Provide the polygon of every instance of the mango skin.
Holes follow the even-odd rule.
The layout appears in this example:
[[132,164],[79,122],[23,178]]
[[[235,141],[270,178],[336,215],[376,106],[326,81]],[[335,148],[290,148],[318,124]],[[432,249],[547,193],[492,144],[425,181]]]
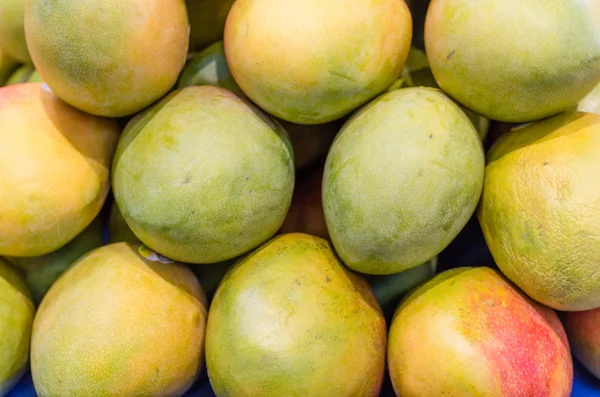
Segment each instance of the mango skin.
[[24,16],[26,0],[0,0],[0,47],[14,59],[22,63],[31,63],[31,59],[26,42],[24,27]]
[[33,325],[31,356],[31,370],[36,391],[39,397],[50,396],[182,396],[191,385],[203,364],[203,353],[206,318],[206,298],[194,275],[186,266],[176,263],[164,263],[148,260],[140,254],[139,245],[118,243],[98,248],[80,259],[53,285],[40,306]]
[[99,212],[107,196],[110,186],[109,171],[119,134],[116,121],[88,115],[66,104],[40,83],[27,83],[0,88],[0,214],[0,236],[0,256],[28,257],[41,256],[57,250],[70,241],[92,222]]
[[30,346],[30,339],[35,308],[28,290],[21,275],[4,260],[0,258],[0,396],[5,396],[19,380],[28,367]]
[[574,106],[600,82],[600,11],[600,3],[593,0],[550,1],[546,0],[477,0],[432,0],[428,10],[425,25],[425,44],[432,72],[441,88],[460,103],[480,114],[494,120],[510,122],[526,122],[540,119],[560,113]]
[[0,48],[0,86],[3,86],[18,67],[19,66],[16,60],[9,56],[5,51]]
[[208,376],[217,397],[232,396],[240,397],[249,396],[315,396],[377,396],[381,387],[385,361],[386,325],[380,309],[368,285],[363,279],[349,271],[339,262],[327,241],[317,237],[296,233],[277,236],[235,264],[222,281],[211,304],[207,326],[206,353]]
[[221,40],[210,45],[194,56],[184,69],[178,81],[178,88],[183,88],[194,85],[209,85],[221,87],[229,90],[241,97],[246,97],[235,81],[230,71],[225,57],[223,41]]
[[223,39],[226,19],[234,0],[186,0],[186,5],[191,29],[189,46],[190,52],[201,50],[210,44]]
[[412,34],[412,23],[409,9],[403,0],[238,0],[233,5],[226,21],[224,38],[226,58],[236,82],[252,101],[269,113],[281,119],[300,124],[320,124],[341,118],[388,88],[400,74],[409,51]]
[[600,308],[577,312],[562,312],[560,316],[567,334],[569,340],[573,355],[589,371],[597,378],[600,379],[600,337],[598,330],[600,327]]
[[386,93],[358,111],[346,123],[334,141],[326,161],[323,179],[323,204],[326,223],[334,246],[342,261],[353,270],[369,274],[392,274],[420,265],[437,255],[454,239],[474,212],[481,193],[484,171],[484,155],[482,145],[475,128],[458,105],[436,88],[405,88]]
[[75,261],[90,251],[103,245],[103,226],[101,218],[97,217],[91,224],[72,240],[67,244],[58,250],[44,256],[27,258],[6,258],[16,266],[25,271],[25,280],[35,304],[39,304],[51,286]]
[[550,309],[534,302],[522,294],[497,272],[489,268],[458,268],[441,273],[408,296],[397,309],[389,332],[388,349],[388,365],[392,382],[397,395],[405,397],[429,396],[532,397],[569,397],[572,389],[573,371],[571,356],[565,332],[556,314]]
[[109,243],[123,242],[140,243],[141,242],[129,227],[120,210],[115,200],[113,202],[109,215],[108,232]]
[[274,235],[283,222],[291,202],[295,180],[292,148],[285,130],[262,112],[225,89],[209,86],[193,86],[175,91],[148,110],[135,117],[122,134],[113,165],[113,189],[116,201],[127,223],[137,237],[155,251],[176,260],[188,263],[215,263],[234,258],[258,246]]
[[154,103],[174,86],[184,65],[188,47],[189,27],[185,3],[181,0],[152,0],[140,2],[136,0],[124,0],[108,3],[101,0],[29,0],[25,12],[25,34],[33,62],[43,79],[59,97],[79,109],[91,114],[110,117],[120,117],[133,114]]
[[24,83],[31,82],[43,82],[39,73],[35,70],[34,66],[30,64],[26,64],[21,66],[13,72],[7,80],[5,85],[11,85]]
[[596,238],[600,233],[600,199],[600,175],[597,171],[600,160],[600,115],[576,112],[569,112],[519,128],[514,128],[499,138],[488,154],[483,192],[477,215],[488,246],[497,265],[503,273],[533,299],[555,309],[569,311],[582,311],[600,306],[600,274],[597,270],[600,259],[600,241]]

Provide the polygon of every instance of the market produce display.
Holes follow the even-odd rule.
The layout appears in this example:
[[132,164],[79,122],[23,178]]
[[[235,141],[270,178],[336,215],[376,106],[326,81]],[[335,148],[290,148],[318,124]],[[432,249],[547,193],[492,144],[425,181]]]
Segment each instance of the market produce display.
[[600,2],[593,0],[148,0],[0,0],[0,397],[317,397],[436,396],[559,397],[600,395],[600,34]]

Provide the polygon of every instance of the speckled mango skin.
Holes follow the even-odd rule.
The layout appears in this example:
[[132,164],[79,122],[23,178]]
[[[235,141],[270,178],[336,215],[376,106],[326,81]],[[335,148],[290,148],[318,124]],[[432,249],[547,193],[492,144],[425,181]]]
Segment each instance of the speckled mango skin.
[[432,0],[428,10],[425,26],[425,44],[432,71],[440,87],[459,102],[474,111],[491,119],[508,122],[526,122],[540,119],[562,112],[576,105],[600,80],[600,2],[593,0],[569,0],[563,1],[541,0]]
[[400,74],[408,54],[412,36],[412,22],[409,9],[403,0],[238,0],[232,7],[226,22],[224,39],[226,56],[235,80],[248,97],[269,113],[284,120],[301,124],[319,124],[341,118],[388,88]]
[[189,27],[184,0],[123,0],[107,2],[102,0],[28,0],[25,14],[25,29],[27,41],[33,62],[43,79],[63,100],[88,113],[102,116],[119,117],[134,114],[156,101],[173,87],[184,65],[188,47]]
[[578,359],[596,378],[600,379],[600,334],[597,329],[600,329],[600,308],[577,312],[562,312],[560,316],[567,334],[574,357]]
[[163,263],[147,260],[138,253],[139,246],[127,243],[115,243],[96,249],[82,258],[54,284],[40,305],[33,326],[31,353],[31,369],[36,392],[41,397],[59,396],[70,397],[127,396],[181,396],[193,382],[203,364],[204,341],[206,318],[206,297],[190,269],[179,263]]
[[115,199],[128,225],[139,239],[154,250],[173,259],[188,263],[215,263],[234,258],[258,246],[274,235],[283,222],[291,202],[295,180],[292,148],[286,131],[262,112],[225,89],[211,86],[191,86],[172,93],[148,110],[132,120],[122,134],[113,165],[113,182]]
[[27,368],[29,360],[30,339],[35,308],[22,276],[5,261],[0,258],[0,396],[5,396],[18,381]]
[[489,268],[458,268],[440,274],[410,294],[397,309],[389,332],[388,347],[388,365],[392,383],[397,395],[404,397],[438,396],[459,397],[568,397],[571,392],[573,377],[572,361],[564,329],[554,311],[527,298],[495,271]]
[[381,96],[353,115],[344,126],[334,141],[325,164],[322,195],[326,222],[334,246],[342,261],[353,270],[370,274],[392,274],[420,265],[438,254],[454,239],[474,212],[481,193],[484,171],[484,153],[478,134],[469,119],[457,105],[439,90],[430,88],[406,88],[392,91]]
[[338,260],[326,240],[308,235],[295,233],[277,236],[236,263],[222,281],[211,304],[207,326],[206,355],[209,379],[217,396],[324,397],[347,397],[378,396],[383,378],[385,360],[386,328],[385,320],[368,284],[361,278],[347,270]]
[[597,237],[600,233],[600,174],[597,167],[600,162],[600,114],[569,112],[520,128],[514,129],[500,138],[488,153],[483,192],[478,212],[478,216],[488,247],[501,271],[531,297],[544,305],[560,310],[587,310],[600,306],[600,241]]
[[207,46],[223,38],[226,19],[234,0],[186,0],[187,7],[190,25],[190,40],[189,44],[190,52],[195,51],[202,50]]
[[0,26],[0,47],[13,58],[22,63],[31,63],[31,59],[26,42],[24,27],[24,13],[26,0],[0,0]]
[[28,257],[45,255],[65,245],[89,225],[99,212],[107,196],[110,185],[109,171],[119,134],[118,127],[115,121],[86,114],[66,104],[40,83],[27,83],[0,88],[0,214],[0,256]]

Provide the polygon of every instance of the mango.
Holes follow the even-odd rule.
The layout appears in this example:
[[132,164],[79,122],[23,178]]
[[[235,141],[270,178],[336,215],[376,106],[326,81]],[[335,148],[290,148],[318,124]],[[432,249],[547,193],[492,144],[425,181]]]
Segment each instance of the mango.
[[190,31],[189,48],[191,52],[200,50],[204,48],[208,45],[217,41],[222,40],[224,33],[224,28],[226,19],[234,0],[186,0],[189,21],[191,29]]
[[246,97],[235,81],[230,71],[225,57],[223,41],[221,40],[207,47],[197,54],[192,57],[191,61],[187,64],[178,81],[178,88],[183,88],[194,85],[209,85],[221,87],[229,90],[241,97]]
[[[400,79],[393,87],[395,89],[405,87],[426,87],[439,88],[431,71],[425,52],[417,48],[412,47],[410,51],[404,70]],[[482,141],[485,141],[490,127],[490,120],[480,115],[465,107],[461,106],[462,109],[469,118],[475,127]]]
[[39,83],[27,83],[0,88],[0,214],[0,256],[34,257],[48,254],[62,247],[85,229],[99,213],[108,194],[110,184],[109,171],[119,134],[118,126],[113,120],[92,116],[75,109],[55,96],[46,86]]
[[528,122],[548,117],[572,108],[600,82],[600,3],[596,1],[566,0],[562,1],[534,0],[432,0],[427,13],[425,24],[425,46],[433,74],[440,87],[459,102],[477,113],[494,120],[509,122]]
[[140,2],[136,0],[125,0],[109,2],[98,0],[32,0],[27,2],[25,13],[25,32],[33,63],[43,79],[60,98],[75,107],[91,114],[109,117],[120,117],[134,114],[157,101],[173,87],[184,65],[188,49],[189,31],[188,19],[185,3],[181,0],[151,0]]
[[294,151],[295,166],[297,170],[302,170],[314,165],[325,158],[328,151],[336,135],[344,123],[340,119],[329,123],[313,125],[307,125],[291,123],[284,120],[278,119],[281,125],[285,128],[289,135]]
[[246,95],[265,111],[281,119],[299,124],[321,124],[343,117],[387,89],[400,74],[409,51],[412,34],[412,23],[409,9],[403,0],[239,0],[234,2],[226,21],[224,39],[226,57],[233,76]]
[[4,86],[9,78],[18,67],[19,66],[16,60],[9,56],[5,51],[0,48],[0,86]]
[[573,111],[513,129],[499,138],[488,153],[483,192],[478,211],[478,217],[486,242],[497,265],[506,276],[533,299],[554,309],[569,311],[589,310],[600,306],[600,273],[597,268],[600,261],[600,242],[596,236],[600,235],[600,174],[596,171],[600,165],[600,115]]
[[196,278],[187,267],[160,256],[143,246],[126,243],[115,243],[96,249],[78,260],[51,288],[39,307],[33,326],[31,353],[31,370],[37,396],[72,396],[86,397],[111,395],[122,396],[182,396],[191,385],[203,365],[204,341],[206,318],[206,298]]
[[380,309],[368,285],[363,279],[349,271],[339,262],[327,241],[310,235],[293,233],[277,236],[236,263],[221,283],[212,302],[209,312],[206,335],[206,355],[208,376],[217,397],[232,396],[310,397],[331,396],[378,396],[383,379],[385,359],[386,325]]
[[109,243],[122,242],[141,243],[141,242],[129,227],[118,206],[114,200],[110,212],[109,216],[108,231],[108,235]]
[[191,86],[171,93],[157,104],[134,118],[123,132],[113,163],[113,188],[115,199],[127,223],[137,237],[155,251],[176,260],[188,263],[216,263],[237,257],[260,245],[274,235],[283,222],[291,202],[295,180],[292,148],[285,130],[261,111],[229,91],[218,87],[206,86]]
[[573,355],[581,364],[597,378],[600,379],[600,336],[598,332],[600,325],[600,308],[597,308],[589,310],[576,312],[561,312],[561,318],[569,340]]
[[30,345],[30,339],[35,309],[29,292],[21,275],[5,261],[0,258],[0,396],[5,396],[19,380],[28,368]]
[[600,114],[600,84],[598,84],[591,92],[578,103],[577,110],[584,112]]
[[428,396],[446,396],[533,397],[537,396],[570,397],[573,379],[573,367],[566,335],[558,317],[552,310],[534,302],[522,294],[497,272],[489,268],[468,268],[464,267],[443,272],[410,294],[399,306],[390,327],[388,345],[388,366],[393,386],[397,395],[405,397]]
[[7,80],[5,85],[9,85],[25,83],[30,82],[43,82],[40,75],[35,69],[33,65],[27,64],[21,66],[11,74],[9,79]]
[[362,273],[383,275],[397,273],[419,265],[438,255],[459,233],[475,211],[482,190],[484,171],[484,155],[481,142],[473,125],[460,107],[439,90],[430,88],[403,88],[386,93],[364,107],[349,119],[336,138],[328,154],[324,170],[322,195],[325,219],[332,242],[342,261],[350,268]]
[[39,304],[51,286],[64,272],[68,268],[77,260],[85,254],[94,249],[103,245],[103,227],[101,217],[97,217],[92,223],[77,236],[67,244],[58,250],[44,256],[27,258],[6,258],[12,263],[25,271],[25,281],[35,303]]
[[26,0],[0,0],[0,48],[8,54],[12,58],[22,63],[31,63],[31,58],[29,53],[25,36],[24,25],[24,17]]

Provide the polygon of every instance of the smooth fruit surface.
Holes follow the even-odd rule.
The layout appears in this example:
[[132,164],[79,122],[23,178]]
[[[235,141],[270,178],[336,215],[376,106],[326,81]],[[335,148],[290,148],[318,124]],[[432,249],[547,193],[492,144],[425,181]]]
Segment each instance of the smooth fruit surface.
[[347,270],[337,259],[327,240],[303,234],[286,234],[274,238],[235,264],[221,283],[211,305],[207,327],[206,353],[209,378],[216,395],[241,397],[248,396],[338,396],[378,396],[383,377],[385,360],[386,326],[382,313],[368,285],[363,279]]
[[190,38],[189,47],[191,52],[201,50],[207,46],[223,38],[225,22],[230,9],[235,0],[186,0],[186,3],[190,25]]
[[18,67],[18,63],[3,50],[0,47],[0,86],[3,86]]
[[31,331],[35,309],[29,293],[21,275],[0,257],[0,396],[5,396],[17,382],[26,370],[29,358]]
[[562,1],[540,0],[432,0],[427,13],[425,28],[425,44],[432,71],[440,87],[459,102],[478,113],[495,120],[510,122],[524,122],[538,120],[561,112],[575,106],[600,80],[600,3],[594,0],[566,0]]
[[234,3],[227,18],[224,40],[227,60],[236,81],[249,98],[269,113],[284,120],[301,124],[319,124],[341,118],[389,87],[401,73],[409,50],[412,34],[412,23],[409,9],[403,0],[241,0]]
[[31,61],[26,41],[24,27],[24,16],[26,0],[0,0],[0,48],[7,53],[14,59],[22,63],[30,63]]
[[600,161],[600,114],[569,112],[535,123],[513,129],[499,138],[488,154],[483,193],[478,213],[479,220],[488,246],[495,261],[504,274],[531,297],[541,303],[559,310],[585,310],[600,307],[600,273],[597,268],[600,261],[600,218],[600,175],[597,171]]
[[183,71],[178,82],[178,88],[182,88],[194,85],[207,85],[218,86],[229,90],[242,97],[246,96],[239,87],[231,74],[225,57],[223,41],[218,41],[202,50],[202,51],[195,55]]
[[124,131],[115,156],[113,177],[115,198],[127,223],[137,237],[154,250],[173,259],[189,263],[215,263],[234,258],[254,248],[274,235],[283,222],[291,202],[294,185],[294,169],[292,149],[286,131],[262,112],[225,89],[209,86],[192,86],[174,92],[152,107],[132,120]]
[[111,160],[118,141],[118,126],[114,121],[86,114],[70,106],[58,98],[44,85],[37,83],[27,83],[0,88],[0,214],[0,255],[26,257],[45,255],[65,245],[89,225],[99,212],[107,196],[110,185],[109,173]]
[[126,0],[107,2],[100,0],[30,0],[27,4],[25,15],[25,29],[27,41],[33,62],[43,79],[59,97],[79,109],[91,114],[112,117],[128,116],[139,111],[156,101],[173,87],[184,64],[188,48],[189,28],[185,3],[181,0],[150,0],[146,1]]
[[561,312],[561,318],[568,336],[573,355],[575,357],[597,378],[600,379],[600,334],[597,332],[600,327],[600,308],[590,310],[577,312]]
[[474,212],[481,193],[484,170],[484,157],[482,145],[475,128],[461,109],[439,90],[428,88],[408,88],[391,91],[381,96],[353,115],[337,136],[328,154],[323,179],[323,203],[326,222],[333,243],[343,262],[353,270],[370,274],[387,274],[396,273],[424,263],[438,254],[454,239]]
[[556,314],[550,309],[532,301],[518,291],[497,272],[489,268],[459,268],[441,273],[408,296],[397,309],[390,329],[388,345],[388,365],[392,382],[397,395],[405,397],[430,396],[550,397],[568,397],[571,392],[573,377],[572,361],[565,332]]
[[202,366],[206,315],[206,298],[193,273],[184,265],[165,260],[142,246],[125,243],[117,243],[98,248],[82,258],[57,281],[44,298],[34,321],[31,354],[31,369],[36,391],[40,397],[51,396],[181,396],[191,385]]

